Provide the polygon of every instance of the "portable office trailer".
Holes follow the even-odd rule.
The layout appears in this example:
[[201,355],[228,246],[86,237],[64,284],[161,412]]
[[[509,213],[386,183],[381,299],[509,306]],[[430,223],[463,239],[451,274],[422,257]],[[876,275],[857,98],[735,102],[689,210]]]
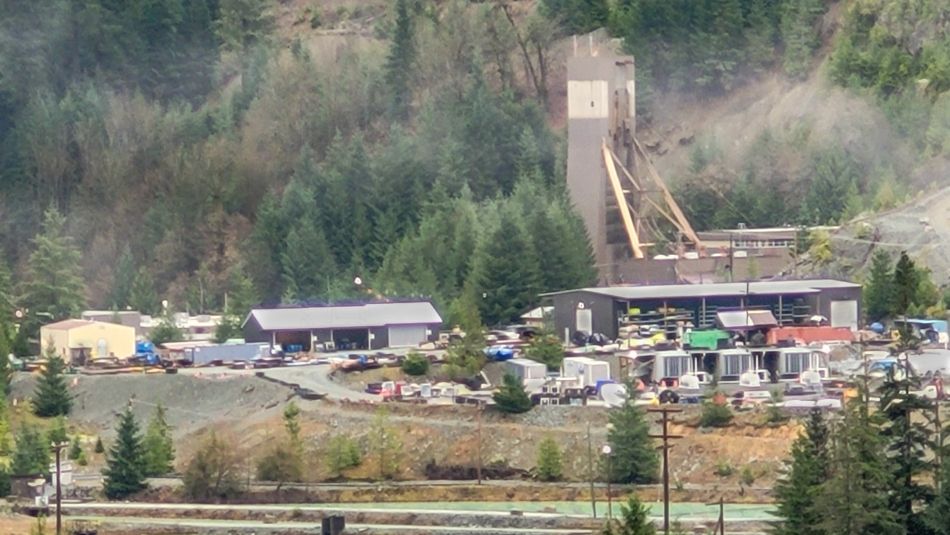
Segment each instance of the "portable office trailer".
[[829,376],[827,357],[823,352],[805,347],[786,347],[784,348],[765,348],[752,350],[756,370],[759,371],[762,379],[774,383],[791,380],[799,380],[801,374],[807,371],[817,372],[823,379]]
[[598,381],[605,381],[610,379],[609,363],[596,360],[586,357],[568,357],[563,360],[561,371],[561,377],[575,379],[577,387],[597,386]]
[[699,384],[707,384],[711,375],[701,368],[701,359],[694,355],[681,350],[671,350],[667,351],[660,351],[654,354],[647,354],[636,357],[638,363],[635,374],[645,384],[656,384],[668,387],[679,386],[685,376],[692,376],[696,378],[695,382]]
[[506,373],[513,375],[523,381],[530,380],[542,380],[546,378],[547,374],[547,369],[546,365],[529,359],[519,358],[514,358],[504,362]]

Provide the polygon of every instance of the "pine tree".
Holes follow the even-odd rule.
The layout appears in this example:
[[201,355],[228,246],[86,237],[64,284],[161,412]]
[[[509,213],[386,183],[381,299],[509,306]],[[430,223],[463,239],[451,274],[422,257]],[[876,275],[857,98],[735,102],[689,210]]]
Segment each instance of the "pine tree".
[[503,210],[493,228],[485,234],[476,250],[472,275],[476,299],[480,296],[479,307],[482,319],[489,325],[498,325],[513,321],[536,302],[540,278],[540,272],[536,253],[517,217],[513,214]]
[[94,452],[98,454],[101,454],[105,452],[105,450],[101,437],[97,437],[96,442],[94,448]]
[[611,426],[608,431],[608,442],[612,450],[612,460],[608,476],[612,482],[641,484],[654,483],[658,480],[659,468],[659,459],[652,440],[649,436],[649,427],[642,408],[635,406],[629,398],[623,406],[610,411],[608,418]]
[[504,413],[517,414],[528,412],[532,406],[531,400],[527,393],[521,380],[510,374],[505,374],[501,387],[493,394],[493,398],[496,408]]
[[15,435],[15,448],[10,470],[15,475],[49,474],[50,448],[43,435],[38,428],[32,425],[22,425]]
[[159,403],[156,407],[154,414],[147,427],[145,435],[142,443],[143,451],[144,475],[148,477],[156,477],[170,473],[174,468],[175,453],[171,433],[171,428],[166,419],[164,407]]
[[562,463],[561,452],[555,440],[552,437],[548,436],[543,439],[539,445],[536,466],[537,474],[539,479],[543,481],[556,481],[561,479],[562,475]]
[[786,520],[774,530],[776,535],[823,535],[827,533],[820,525],[821,517],[816,506],[823,484],[827,480],[830,470],[830,455],[829,430],[820,409],[813,409],[810,413],[803,430],[791,447],[791,461],[784,479],[780,480],[775,489],[779,516]]
[[111,304],[118,309],[124,309],[131,304],[131,299],[132,289],[136,275],[133,256],[131,250],[126,244],[117,262],[114,274],[112,291],[111,296]]
[[46,314],[53,320],[57,320],[77,316],[84,303],[84,288],[81,263],[82,256],[72,239],[66,232],[65,219],[56,208],[51,207],[45,212],[42,231],[33,238],[34,250],[29,257],[27,278],[23,288],[23,301],[35,317],[39,313]]
[[326,237],[323,232],[310,217],[306,217],[291,228],[287,235],[285,248],[281,258],[282,270],[284,281],[284,301],[303,301],[319,297],[329,298],[330,281],[336,276],[336,269]]
[[415,55],[415,47],[413,35],[413,23],[408,0],[395,0],[395,27],[385,68],[386,84],[390,92],[390,113],[396,120],[404,120],[408,118],[412,97],[410,81]]
[[893,307],[894,281],[892,270],[892,261],[890,255],[882,249],[877,249],[872,256],[869,274],[864,286],[864,305],[868,319],[875,321],[882,320],[890,315]]
[[150,273],[145,266],[141,266],[135,274],[129,293],[129,304],[133,309],[138,311],[143,314],[153,315],[159,313],[161,307],[155,287],[154,281]]
[[890,510],[895,513],[897,521],[908,534],[922,534],[926,532],[922,517],[914,512],[933,499],[933,489],[921,482],[922,476],[928,474],[932,465],[928,457],[935,447],[931,437],[930,425],[925,422],[933,413],[933,403],[925,397],[916,394],[920,387],[919,382],[909,378],[897,379],[892,372],[879,389],[880,403],[879,412],[882,418],[880,433],[885,443],[885,450],[890,460]]
[[822,486],[815,507],[821,520],[819,525],[823,533],[838,535],[857,535],[870,533],[899,535],[904,532],[898,521],[898,516],[891,508],[888,497],[892,479],[884,442],[876,427],[879,422],[879,415],[869,413],[866,403],[868,392],[860,387],[859,397],[852,399],[846,407],[843,421],[835,427],[831,461],[831,475]]
[[143,450],[139,427],[130,408],[126,408],[125,412],[121,415],[117,428],[117,436],[115,442],[109,451],[106,467],[103,471],[104,478],[103,491],[106,497],[113,500],[125,498],[146,488]]
[[47,362],[37,382],[33,398],[33,411],[38,416],[45,417],[64,416],[69,414],[72,406],[72,398],[68,390],[67,382],[64,375],[65,363],[56,353],[56,349],[50,344],[47,348]]
[[902,251],[894,271],[893,294],[893,313],[900,315],[906,315],[911,306],[915,303],[919,286],[919,275],[915,264],[909,257],[905,251]]
[[650,517],[650,509],[639,500],[635,493],[631,493],[626,504],[621,504],[621,514],[616,526],[610,526],[610,533],[613,535],[655,535],[656,529]]

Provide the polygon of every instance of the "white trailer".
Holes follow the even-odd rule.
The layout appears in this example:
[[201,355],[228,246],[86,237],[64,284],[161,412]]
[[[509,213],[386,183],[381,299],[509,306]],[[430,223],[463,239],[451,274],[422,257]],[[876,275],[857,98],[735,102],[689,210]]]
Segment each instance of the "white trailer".
[[590,386],[596,386],[598,381],[605,381],[610,379],[610,374],[609,363],[603,361],[599,361],[588,357],[568,357],[563,360],[561,371],[561,376],[569,379],[573,379],[576,387],[584,388]]
[[521,358],[513,358],[505,362],[506,372],[518,378],[523,382],[531,380],[542,380],[546,378],[547,374],[547,369],[546,365],[529,359]]

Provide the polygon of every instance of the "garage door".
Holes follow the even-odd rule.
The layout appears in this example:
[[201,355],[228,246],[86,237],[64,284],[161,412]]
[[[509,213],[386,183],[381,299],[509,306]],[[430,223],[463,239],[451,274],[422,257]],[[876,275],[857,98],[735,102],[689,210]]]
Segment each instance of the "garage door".
[[858,309],[856,300],[849,300],[845,301],[831,301],[831,315],[830,322],[833,327],[847,327],[853,330],[857,330],[858,326]]
[[389,327],[389,347],[409,347],[416,346],[427,340],[425,325],[412,325],[408,326]]

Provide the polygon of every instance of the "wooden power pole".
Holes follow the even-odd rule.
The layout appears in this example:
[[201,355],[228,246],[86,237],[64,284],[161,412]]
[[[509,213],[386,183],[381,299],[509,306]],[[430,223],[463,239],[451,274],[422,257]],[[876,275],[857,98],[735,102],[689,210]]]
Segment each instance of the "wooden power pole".
[[662,472],[664,517],[664,534],[669,535],[670,531],[669,508],[669,451],[672,446],[669,442],[670,440],[684,438],[680,435],[671,435],[669,432],[669,414],[682,412],[682,409],[668,406],[660,406],[662,407],[648,408],[646,412],[655,413],[660,413],[663,417],[658,421],[662,426],[662,432],[658,435],[648,435],[652,438],[661,439],[663,443],[660,448],[663,453],[663,468]]
[[56,535],[62,535],[61,514],[61,501],[62,497],[61,486],[61,453],[69,444],[65,442],[53,443],[51,446],[55,453],[55,490],[56,494],[55,498],[56,502]]

